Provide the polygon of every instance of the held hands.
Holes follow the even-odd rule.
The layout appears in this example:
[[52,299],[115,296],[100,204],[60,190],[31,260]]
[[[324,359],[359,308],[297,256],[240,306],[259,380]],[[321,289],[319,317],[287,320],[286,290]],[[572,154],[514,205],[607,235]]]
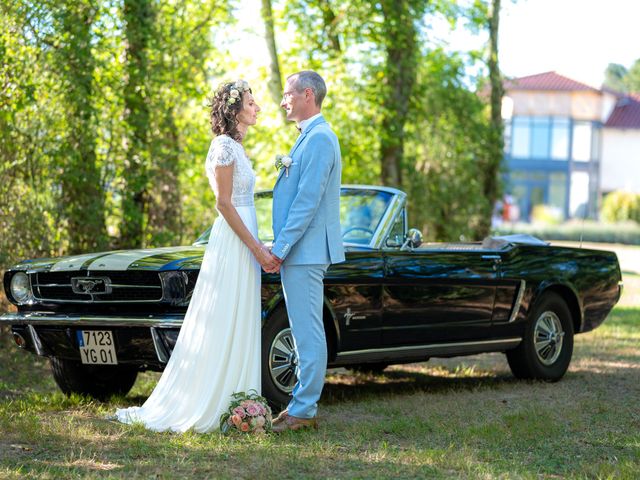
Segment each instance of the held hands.
[[282,260],[270,252],[269,252],[272,262],[272,267],[268,269],[263,267],[266,273],[279,273],[282,262]]
[[268,273],[279,273],[280,267],[283,261],[271,253],[271,252],[264,244],[260,244],[257,250],[254,254],[257,260],[260,264],[263,270]]

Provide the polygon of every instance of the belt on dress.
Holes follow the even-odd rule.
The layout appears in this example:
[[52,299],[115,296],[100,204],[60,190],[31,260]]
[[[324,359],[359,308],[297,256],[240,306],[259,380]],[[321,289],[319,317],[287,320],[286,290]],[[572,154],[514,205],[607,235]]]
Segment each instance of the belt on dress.
[[250,206],[254,206],[254,198],[253,194],[242,194],[240,195],[232,195],[231,199],[232,203],[235,207]]

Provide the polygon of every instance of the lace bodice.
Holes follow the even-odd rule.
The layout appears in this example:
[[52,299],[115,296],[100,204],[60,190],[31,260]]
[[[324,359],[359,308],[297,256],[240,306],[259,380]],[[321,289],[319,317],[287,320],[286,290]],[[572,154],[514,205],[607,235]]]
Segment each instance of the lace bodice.
[[215,177],[215,170],[216,166],[223,166],[234,165],[233,176],[232,199],[232,204],[237,207],[242,206],[249,206],[253,205],[253,195],[256,176],[251,164],[241,144],[226,135],[221,135],[212,140],[207,157],[205,167],[207,176],[210,184],[217,197],[218,192]]

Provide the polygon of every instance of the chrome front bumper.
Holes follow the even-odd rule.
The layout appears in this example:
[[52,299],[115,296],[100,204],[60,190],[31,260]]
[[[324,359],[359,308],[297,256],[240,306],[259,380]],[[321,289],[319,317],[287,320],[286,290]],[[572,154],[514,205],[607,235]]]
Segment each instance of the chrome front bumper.
[[123,317],[91,315],[65,315],[36,312],[26,312],[22,313],[8,313],[0,316],[0,325],[8,325],[18,327],[26,327],[23,331],[23,338],[28,337],[29,350],[41,356],[55,356],[55,354],[45,348],[36,328],[40,326],[54,326],[71,328],[78,327],[98,327],[108,329],[119,327],[148,327],[157,359],[160,364],[166,364],[170,356],[170,352],[160,337],[160,329],[180,328],[183,321],[183,315],[168,315],[164,316],[150,315],[142,317]]
[[64,315],[51,313],[29,312],[7,313],[0,317],[0,325],[48,325],[71,326],[95,326],[118,327],[139,327],[144,326],[164,328],[172,328],[181,327],[183,320],[183,315],[158,315],[136,316],[111,316],[89,315]]

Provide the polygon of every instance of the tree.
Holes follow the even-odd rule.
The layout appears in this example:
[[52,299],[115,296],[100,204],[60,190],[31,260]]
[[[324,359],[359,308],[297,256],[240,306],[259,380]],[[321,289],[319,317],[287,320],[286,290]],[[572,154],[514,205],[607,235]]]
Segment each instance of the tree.
[[60,179],[62,191],[61,199],[68,231],[70,253],[104,248],[106,244],[106,233],[104,215],[104,196],[100,179],[100,174],[96,161],[96,135],[95,114],[93,104],[93,86],[94,60],[92,50],[92,26],[98,11],[90,0],[81,0],[52,7],[55,25],[59,30],[56,52],[57,68],[62,81],[63,97],[66,125],[64,140],[61,146],[61,158]]
[[640,59],[637,59],[629,69],[619,64],[610,63],[605,71],[605,76],[604,85],[616,91],[623,93],[635,92],[636,93],[640,92]]
[[32,256],[47,256],[57,251],[61,243],[58,228],[62,217],[58,176],[59,168],[55,161],[60,150],[62,128],[65,118],[57,111],[59,80],[49,72],[54,64],[52,46],[45,43],[42,37],[53,30],[53,20],[50,13],[40,4],[38,9],[30,10],[31,4],[19,1],[0,3],[0,232],[0,269],[14,261]]
[[483,184],[483,194],[485,202],[485,213],[479,226],[476,236],[481,238],[489,234],[491,226],[491,219],[493,207],[499,197],[501,188],[499,181],[500,167],[503,160],[504,140],[504,130],[501,112],[502,99],[504,94],[502,79],[498,63],[498,44],[500,9],[501,0],[492,0],[488,18],[489,44],[487,64],[489,72],[490,92],[490,126],[485,164],[481,169]]
[[[274,21],[271,0],[262,0],[261,14],[265,29],[265,38],[270,58],[270,65],[268,85],[273,102],[277,105],[281,103],[283,83],[280,68],[280,64],[277,50],[275,34]],[[283,120],[286,121],[286,114],[283,109],[278,109],[281,113]]]
[[[295,40],[282,58],[295,65],[301,64],[321,71],[329,86],[325,114],[339,135],[343,156],[343,182],[381,183],[406,189],[409,193],[412,223],[429,227],[431,239],[450,240],[463,235],[467,238],[475,237],[489,222],[491,206],[484,196],[483,167],[502,158],[502,152],[489,158],[490,117],[487,105],[465,85],[464,62],[459,55],[445,53],[430,36],[429,23],[435,16],[444,17],[453,27],[459,19],[475,15],[479,30],[489,28],[486,4],[462,8],[454,1],[432,1],[372,2],[361,0],[334,2],[290,0],[284,4],[286,27],[295,27]],[[332,15],[326,16],[322,5],[330,5]],[[477,62],[479,57],[471,55],[465,61]]]
[[380,146],[381,180],[383,185],[402,187],[402,164],[405,133],[405,126],[409,111],[409,104],[416,78],[418,56],[416,24],[424,12],[419,5],[425,2],[383,0],[379,3],[383,16],[381,31],[381,37],[386,58],[383,69],[383,80],[381,92],[381,129]]
[[610,63],[607,67],[605,71],[605,77],[603,85],[608,87],[616,91],[621,92],[627,92],[627,87],[625,84],[625,78],[628,74],[628,70],[624,66],[620,64]]
[[123,216],[121,224],[120,246],[124,248],[140,247],[144,245],[145,218],[149,199],[148,191],[150,147],[149,143],[150,121],[148,81],[148,51],[154,17],[152,2],[148,0],[123,0],[123,16],[125,24],[126,50],[126,77],[124,90],[125,120],[127,127],[125,175],[123,176],[122,203]]
[[629,70],[625,78],[626,83],[629,92],[640,93],[640,59],[637,59],[633,64]]

